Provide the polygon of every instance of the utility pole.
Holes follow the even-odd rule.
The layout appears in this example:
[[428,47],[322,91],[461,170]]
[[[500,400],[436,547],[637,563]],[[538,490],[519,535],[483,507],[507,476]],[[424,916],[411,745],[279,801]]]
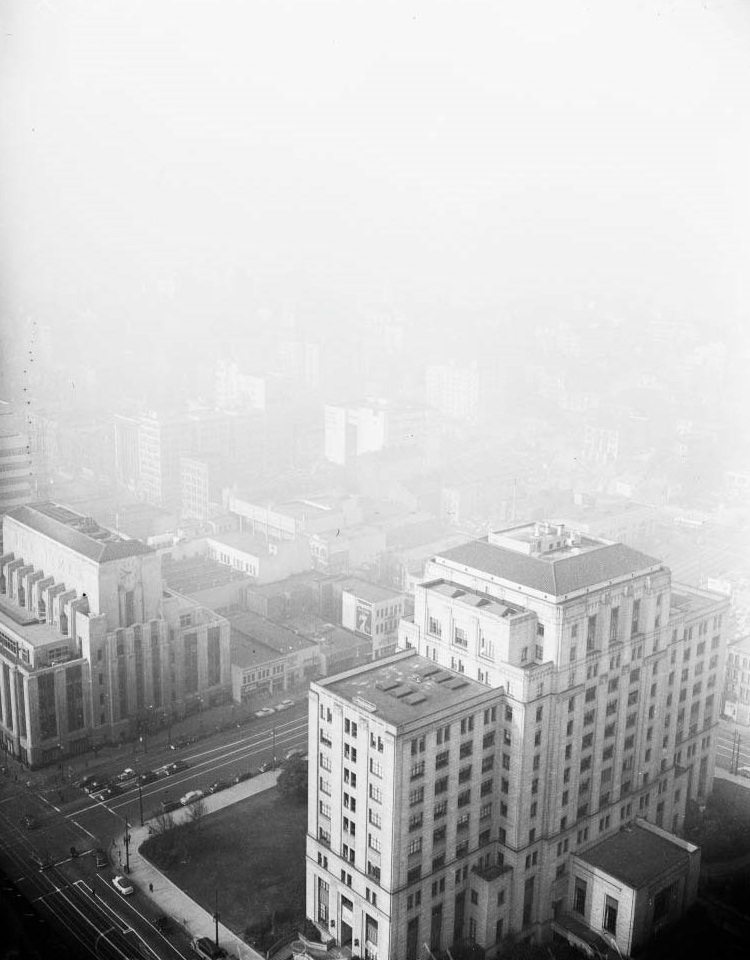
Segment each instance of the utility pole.
[[220,916],[218,910],[218,890],[219,889],[215,888],[215,910],[213,916],[215,924],[215,944],[218,949],[219,946],[219,918]]
[[129,856],[129,848],[130,842],[129,823],[126,817],[125,823],[126,827],[125,837],[124,839],[126,854],[126,860],[125,871],[128,875],[130,871]]
[[272,728],[272,759],[275,765],[276,759],[276,731],[275,724]]
[[138,783],[139,807],[141,827],[145,826],[144,825],[143,799],[142,796],[142,786],[139,776]]

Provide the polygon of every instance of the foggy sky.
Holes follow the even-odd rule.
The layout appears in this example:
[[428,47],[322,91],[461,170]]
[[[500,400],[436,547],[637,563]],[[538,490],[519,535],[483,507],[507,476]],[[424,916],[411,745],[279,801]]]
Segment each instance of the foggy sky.
[[750,203],[750,28],[747,3],[688,0],[677,2],[516,2],[213,0],[4,0],[0,57],[0,160],[4,297],[26,311],[41,311],[62,335],[82,308],[93,310],[103,332],[135,314],[137,323],[157,324],[190,289],[188,327],[244,314],[246,292],[303,301],[310,291],[327,291],[356,307],[373,301],[413,305],[496,306],[518,301],[549,316],[590,295],[654,303],[708,324],[747,318]]

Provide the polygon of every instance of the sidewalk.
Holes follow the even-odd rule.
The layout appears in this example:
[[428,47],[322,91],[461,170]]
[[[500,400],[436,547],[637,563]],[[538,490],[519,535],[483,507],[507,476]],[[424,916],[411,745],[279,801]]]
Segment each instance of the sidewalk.
[[[142,827],[130,827],[130,876],[137,885],[140,893],[148,897],[161,911],[183,927],[191,937],[209,936],[213,941],[215,933],[215,922],[210,911],[204,909],[156,868],[153,864],[140,854],[140,848],[149,835],[149,821]],[[204,799],[207,815],[274,786],[281,770],[275,770],[235,785],[214,795],[207,795]],[[265,960],[264,956],[255,950],[225,926],[219,922],[219,941],[230,956],[242,960]],[[188,816],[187,811],[175,811],[175,823],[183,822]],[[119,849],[124,852],[124,836],[119,836]]]

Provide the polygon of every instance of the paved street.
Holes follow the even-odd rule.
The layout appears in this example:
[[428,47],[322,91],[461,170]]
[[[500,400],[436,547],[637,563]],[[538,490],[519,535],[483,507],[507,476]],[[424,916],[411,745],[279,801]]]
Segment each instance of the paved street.
[[[212,917],[138,855],[138,847],[148,835],[148,818],[160,811],[161,800],[177,800],[191,789],[205,790],[216,780],[231,780],[236,774],[255,769],[274,756],[281,758],[292,748],[307,749],[307,704],[303,700],[292,709],[214,735],[176,752],[163,746],[135,758],[116,754],[99,766],[110,777],[129,765],[141,773],[181,758],[190,766],[184,771],[138,788],[132,787],[108,801],[98,802],[76,787],[45,784],[41,775],[27,781],[6,774],[0,784],[0,861],[6,873],[38,911],[68,932],[79,946],[81,954],[108,960],[125,960],[134,956],[190,957],[189,941],[192,936],[214,936]],[[205,798],[209,813],[273,785],[276,772],[258,776]],[[219,937],[232,956],[250,960],[258,955],[221,925]],[[110,883],[115,873],[124,873],[127,860],[137,893],[129,898],[121,896]],[[173,918],[172,929],[164,936],[153,927],[153,920],[164,914]],[[97,870],[93,852],[98,846],[106,851],[110,866]],[[33,856],[48,856],[52,866],[42,871]],[[132,825],[129,852],[124,849],[125,821]],[[19,821],[26,815],[33,817],[34,827],[26,830]]]

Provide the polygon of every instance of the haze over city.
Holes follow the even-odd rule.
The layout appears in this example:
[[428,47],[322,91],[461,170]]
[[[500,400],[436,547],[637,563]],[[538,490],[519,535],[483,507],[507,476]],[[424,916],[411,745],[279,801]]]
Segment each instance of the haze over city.
[[31,958],[115,960],[170,956],[256,960],[553,960],[745,956],[750,937],[746,876],[750,845],[750,445],[746,426],[750,353],[750,7],[740,0],[487,1],[483,0],[5,0],[0,10],[0,898],[4,942]]

